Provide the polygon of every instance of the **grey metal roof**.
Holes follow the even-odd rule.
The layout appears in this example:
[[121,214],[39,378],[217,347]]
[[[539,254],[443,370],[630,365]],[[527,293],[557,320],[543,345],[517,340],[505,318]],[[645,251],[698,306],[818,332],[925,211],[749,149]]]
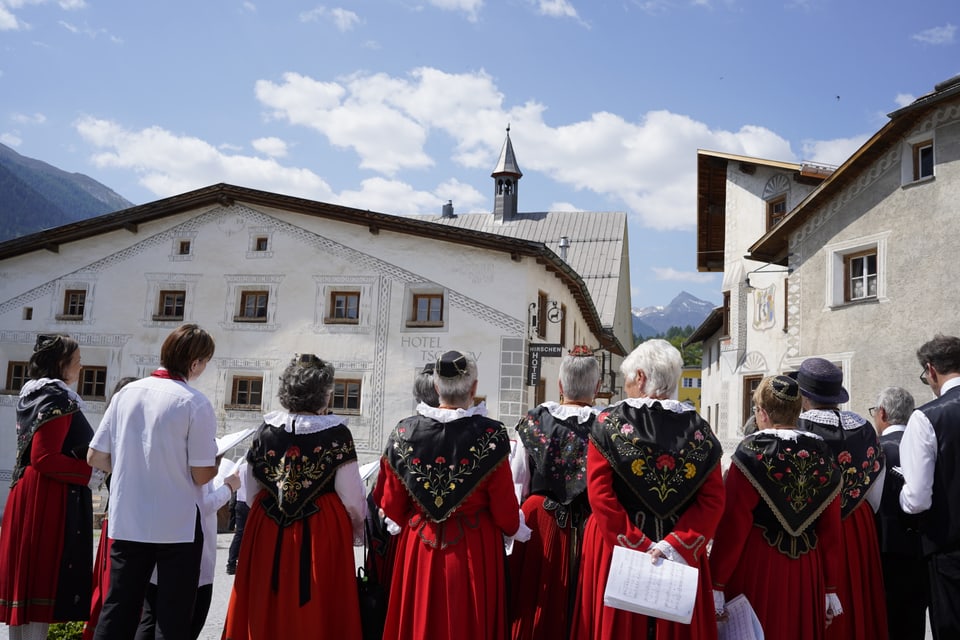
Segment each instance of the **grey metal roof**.
[[518,178],[522,177],[522,173],[519,168],[515,155],[509,133],[509,128],[508,126],[506,138],[497,163],[491,175],[494,177],[500,174],[511,174]]
[[559,245],[562,236],[566,236],[570,243],[566,256],[566,263],[583,278],[604,327],[612,327],[614,323],[626,232],[627,218],[625,212],[533,212],[519,213],[512,219],[498,222],[491,213],[460,214],[453,218],[429,215],[408,216],[417,220],[542,243],[558,256],[562,255]]

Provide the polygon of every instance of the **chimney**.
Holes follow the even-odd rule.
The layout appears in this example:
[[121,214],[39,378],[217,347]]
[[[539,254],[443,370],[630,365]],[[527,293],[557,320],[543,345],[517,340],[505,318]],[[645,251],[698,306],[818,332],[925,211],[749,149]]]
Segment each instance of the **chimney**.
[[457,217],[454,212],[454,206],[452,200],[448,200],[448,202],[442,206],[442,211],[441,218],[453,218]]
[[565,262],[567,261],[567,251],[571,244],[568,236],[564,235],[565,236],[561,236],[559,243],[560,255],[561,259]]

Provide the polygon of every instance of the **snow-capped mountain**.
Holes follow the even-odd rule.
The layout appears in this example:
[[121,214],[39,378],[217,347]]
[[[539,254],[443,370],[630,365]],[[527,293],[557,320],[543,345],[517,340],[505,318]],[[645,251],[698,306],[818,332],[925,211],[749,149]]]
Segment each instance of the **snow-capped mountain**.
[[714,304],[700,299],[682,290],[668,305],[646,307],[639,309],[633,308],[633,334],[647,338],[662,334],[672,327],[684,327],[688,325],[695,328],[703,322],[714,307]]

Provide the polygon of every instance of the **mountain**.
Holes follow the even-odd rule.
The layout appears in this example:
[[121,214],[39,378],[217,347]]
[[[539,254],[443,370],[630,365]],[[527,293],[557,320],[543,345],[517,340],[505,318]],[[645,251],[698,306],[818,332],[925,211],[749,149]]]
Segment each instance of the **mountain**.
[[134,206],[133,204],[102,184],[83,174],[66,172],[44,162],[23,156],[7,146],[0,144],[0,218],[4,222],[0,227],[0,242],[21,236]]
[[703,322],[715,306],[711,303],[697,298],[683,290],[666,306],[656,306],[639,309],[632,309],[634,334],[647,338],[662,334],[672,327],[684,327],[689,325],[695,328]]

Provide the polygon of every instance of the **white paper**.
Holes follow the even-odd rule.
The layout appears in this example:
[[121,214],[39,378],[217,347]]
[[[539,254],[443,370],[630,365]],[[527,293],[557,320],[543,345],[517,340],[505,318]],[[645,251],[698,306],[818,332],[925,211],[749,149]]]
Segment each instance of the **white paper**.
[[218,469],[217,474],[213,480],[215,488],[223,485],[225,481],[225,478],[234,473],[239,466],[242,458],[235,461],[233,461],[225,457],[221,459]]
[[661,559],[654,565],[649,554],[620,546],[614,546],[604,597],[604,605],[651,616],[688,624],[692,617],[697,595],[698,569],[683,564]]
[[764,640],[764,633],[759,621],[751,605],[745,595],[741,594],[726,603],[725,608],[727,619],[719,621],[719,640]]

